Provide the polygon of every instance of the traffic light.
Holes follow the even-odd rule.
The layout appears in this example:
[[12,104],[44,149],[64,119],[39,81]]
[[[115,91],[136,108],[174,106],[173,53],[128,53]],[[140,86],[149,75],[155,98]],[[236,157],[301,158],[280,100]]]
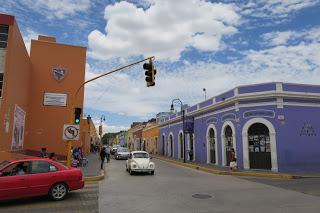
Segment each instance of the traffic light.
[[155,81],[156,69],[154,69],[154,65],[151,58],[150,60],[149,58],[149,63],[144,63],[143,65],[143,69],[147,70],[145,72],[146,77],[145,79],[147,86],[147,87],[152,86],[156,85],[155,84]]
[[74,124],[79,124],[80,122],[82,109],[80,108],[75,108],[74,111]]

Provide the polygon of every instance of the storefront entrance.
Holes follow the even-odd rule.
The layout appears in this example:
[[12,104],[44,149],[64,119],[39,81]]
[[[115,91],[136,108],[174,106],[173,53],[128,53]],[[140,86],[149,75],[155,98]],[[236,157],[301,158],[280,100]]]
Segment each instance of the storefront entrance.
[[183,159],[184,157],[184,148],[183,139],[183,135],[181,132],[179,135],[180,150],[180,158]]
[[173,136],[171,135],[169,136],[170,150],[170,157],[171,157],[175,156],[173,154]]
[[264,169],[271,170],[271,147],[270,140],[269,131],[268,127],[261,123],[256,123],[252,125],[251,125],[248,131],[249,156],[250,168],[253,169]]
[[194,145],[194,136],[191,132],[189,135],[189,140],[190,138],[189,143],[189,154],[188,152],[189,156],[189,160],[192,161],[194,160],[194,149],[193,151]]
[[215,140],[215,134],[214,129],[210,128],[209,133],[209,147],[210,151],[209,149],[210,159],[210,163],[214,163],[212,164],[216,163],[216,158],[215,154],[216,156],[215,145],[216,141]]
[[162,135],[162,155],[165,155],[165,135]]
[[229,166],[230,164],[231,159],[232,155],[233,147],[233,135],[232,128],[228,125],[227,127],[226,125],[224,136],[225,134],[225,143],[226,159],[226,165]]

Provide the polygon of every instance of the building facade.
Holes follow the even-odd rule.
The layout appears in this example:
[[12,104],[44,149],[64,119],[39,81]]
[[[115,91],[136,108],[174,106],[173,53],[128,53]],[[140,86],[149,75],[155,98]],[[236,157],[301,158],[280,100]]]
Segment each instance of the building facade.
[[134,151],[139,150],[146,150],[146,144],[143,142],[142,137],[142,131],[146,124],[145,122],[134,122],[131,126],[131,130],[130,130],[132,133],[131,143],[130,150]]
[[125,147],[127,147],[128,135],[128,131],[120,131],[118,135],[119,141],[120,146]]
[[[30,57],[27,51],[14,16],[0,14],[0,32],[1,36],[0,47],[0,84],[1,88],[0,103],[0,150],[10,151],[15,150],[30,153],[35,153],[46,147],[48,152],[55,152],[56,154],[65,156],[67,153],[65,143],[62,139],[63,125],[70,123],[70,119],[73,114],[73,107],[79,107],[83,108],[83,102],[84,90],[81,89],[75,98],[75,93],[80,85],[84,82],[86,57],[86,47],[74,46],[57,43],[55,37],[39,36],[38,40],[32,40],[31,44]],[[80,146],[81,135],[80,140],[73,143],[73,146]]]
[[151,122],[148,122],[142,131],[142,136],[143,144],[146,144],[145,151],[149,152],[151,154],[158,154],[159,140],[159,126],[155,120]]
[[183,137],[181,113],[176,113],[166,118],[160,125],[160,153],[180,160],[185,156],[187,160],[223,166],[228,166],[234,151],[239,167],[245,169],[259,169],[286,172],[309,172],[320,171],[320,123],[318,118],[320,114],[320,86],[283,83],[266,83],[264,84],[250,85],[238,87],[186,109],[185,124],[186,154],[183,153],[184,142]]

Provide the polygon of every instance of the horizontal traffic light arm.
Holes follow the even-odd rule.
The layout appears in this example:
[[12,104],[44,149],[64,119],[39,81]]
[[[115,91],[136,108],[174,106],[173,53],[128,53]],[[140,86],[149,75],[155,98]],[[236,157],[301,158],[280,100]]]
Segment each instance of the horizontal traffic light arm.
[[155,59],[155,57],[153,56],[149,57],[144,59],[130,64],[116,69],[106,73],[100,75],[96,77],[86,81],[82,84],[80,86],[76,92],[75,95],[76,97],[82,87],[86,84],[93,81],[105,76],[113,73],[118,72],[124,69],[135,65],[143,62],[148,60]]

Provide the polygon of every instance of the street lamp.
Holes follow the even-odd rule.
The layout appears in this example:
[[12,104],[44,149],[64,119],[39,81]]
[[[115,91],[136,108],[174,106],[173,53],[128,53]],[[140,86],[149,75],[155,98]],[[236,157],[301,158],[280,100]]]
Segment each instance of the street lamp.
[[203,88],[203,90],[205,97],[205,101],[206,99],[206,88]]
[[102,122],[105,121],[105,117],[103,114],[100,119],[99,133],[100,137],[100,147],[102,148],[103,145],[102,140]]
[[183,133],[183,162],[186,163],[186,159],[185,146],[185,110],[183,110],[183,105],[182,101],[178,98],[174,99],[173,98],[170,110],[172,112],[174,112],[174,105],[173,105],[175,101],[178,101],[180,104],[182,116],[182,120],[183,128],[182,127],[183,131],[182,129]]

